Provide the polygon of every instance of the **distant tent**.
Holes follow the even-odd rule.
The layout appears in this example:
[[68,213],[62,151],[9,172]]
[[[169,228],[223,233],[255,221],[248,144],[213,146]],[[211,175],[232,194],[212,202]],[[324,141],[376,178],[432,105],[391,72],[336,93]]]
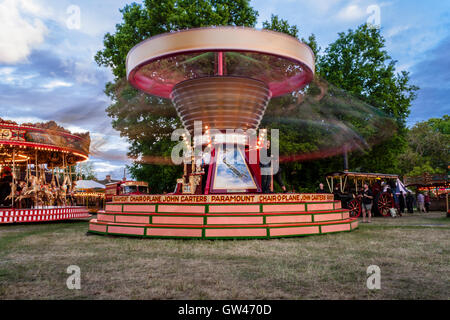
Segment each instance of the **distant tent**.
[[106,188],[105,185],[99,183],[93,180],[77,180],[76,183],[75,190],[77,190],[84,189],[82,190],[89,189],[104,189]]
[[411,190],[405,187],[405,186],[400,179],[397,178],[396,183],[396,187],[395,192],[396,194],[400,194],[400,192],[404,192],[402,193],[407,194],[407,192],[412,192]]

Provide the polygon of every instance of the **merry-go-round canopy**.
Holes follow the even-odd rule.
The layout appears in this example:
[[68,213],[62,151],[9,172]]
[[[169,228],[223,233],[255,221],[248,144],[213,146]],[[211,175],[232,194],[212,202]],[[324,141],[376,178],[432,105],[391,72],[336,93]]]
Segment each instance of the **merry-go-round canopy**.
[[398,179],[399,177],[398,175],[394,174],[372,173],[356,172],[342,171],[339,171],[335,172],[331,172],[326,174],[325,176],[326,178],[347,177],[363,179]]
[[72,133],[52,121],[44,123],[30,123],[18,124],[12,121],[0,119],[0,164],[3,165],[35,164],[47,164],[48,167],[65,167],[88,159],[90,143],[90,137],[88,132],[84,133]]

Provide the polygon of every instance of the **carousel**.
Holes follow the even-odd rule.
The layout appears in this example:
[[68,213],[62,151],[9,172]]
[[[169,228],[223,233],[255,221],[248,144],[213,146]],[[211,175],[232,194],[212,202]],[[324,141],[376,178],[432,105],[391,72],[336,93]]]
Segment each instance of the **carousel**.
[[89,133],[74,134],[59,126],[55,122],[18,124],[12,121],[0,119],[0,224],[62,220],[90,217],[86,208],[76,206],[73,195],[75,184],[72,179],[75,174],[73,167],[78,163],[88,159],[90,140]]
[[430,210],[442,211],[446,211],[450,215],[449,197],[450,191],[450,174],[433,174],[425,173],[419,176],[405,176],[405,185],[416,188],[417,192],[427,193],[431,196],[431,201]]
[[76,183],[73,196],[74,196],[76,204],[80,206],[86,206],[91,214],[96,214],[100,210],[104,210],[105,198],[105,185],[99,183],[93,180],[80,180],[82,179],[76,181]]
[[[136,45],[128,54],[126,62],[128,81],[136,88],[151,95],[172,100],[184,127],[184,133],[180,135],[180,144],[184,144],[184,174],[177,182],[173,194],[149,195],[118,195],[106,204],[105,211],[98,213],[97,218],[90,220],[89,231],[100,234],[133,236],[155,238],[238,239],[255,238],[263,239],[321,234],[354,230],[358,225],[357,219],[349,217],[349,210],[341,208],[341,202],[334,200],[333,194],[274,193],[267,189],[267,176],[275,174],[278,159],[267,153],[269,133],[273,143],[274,135],[263,130],[256,134],[270,98],[301,90],[313,80],[315,67],[314,54],[309,47],[295,38],[282,33],[243,27],[209,27],[167,33],[152,37]],[[266,160],[264,170],[260,164]]]

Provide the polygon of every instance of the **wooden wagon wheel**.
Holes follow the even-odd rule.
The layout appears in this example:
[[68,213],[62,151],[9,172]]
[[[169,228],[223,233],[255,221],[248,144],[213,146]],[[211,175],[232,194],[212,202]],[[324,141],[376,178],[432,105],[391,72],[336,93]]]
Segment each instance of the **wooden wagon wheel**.
[[359,217],[361,213],[361,206],[360,202],[356,199],[351,199],[347,204],[347,206],[349,210],[350,217],[353,218]]
[[377,202],[378,210],[382,216],[388,216],[390,213],[390,209],[394,207],[394,202],[393,198],[391,194],[387,192],[383,192],[379,197],[379,198]]

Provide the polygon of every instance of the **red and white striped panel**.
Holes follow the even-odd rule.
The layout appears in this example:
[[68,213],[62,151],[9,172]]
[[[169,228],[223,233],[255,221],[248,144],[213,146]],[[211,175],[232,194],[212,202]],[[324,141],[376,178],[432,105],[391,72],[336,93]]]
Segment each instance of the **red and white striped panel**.
[[0,210],[0,223],[31,222],[47,221],[62,220],[80,218],[86,218],[90,216],[86,208],[82,207],[67,207],[63,208],[56,208],[28,209],[8,209]]

